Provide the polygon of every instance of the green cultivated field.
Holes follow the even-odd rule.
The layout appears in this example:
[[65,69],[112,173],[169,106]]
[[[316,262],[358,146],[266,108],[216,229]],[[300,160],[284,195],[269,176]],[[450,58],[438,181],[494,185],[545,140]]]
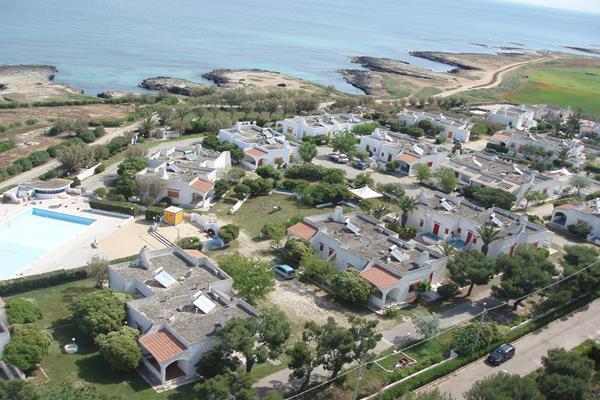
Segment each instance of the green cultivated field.
[[570,106],[574,109],[580,108],[583,114],[591,117],[600,118],[600,67],[576,68],[549,67],[533,71],[529,74],[526,86],[520,89],[505,93],[505,97],[515,102],[529,104],[550,104],[563,107]]

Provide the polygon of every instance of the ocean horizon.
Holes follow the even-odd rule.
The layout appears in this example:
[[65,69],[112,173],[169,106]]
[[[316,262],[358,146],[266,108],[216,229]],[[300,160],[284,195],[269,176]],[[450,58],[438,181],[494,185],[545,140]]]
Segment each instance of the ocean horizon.
[[356,0],[300,0],[291,4],[272,0],[240,1],[175,0],[169,3],[157,0],[57,0],[50,2],[22,0],[4,3],[0,14],[0,64],[52,64],[60,70],[55,80],[84,90],[90,96],[106,90],[142,90],[136,87],[145,77],[166,76],[202,81],[201,74],[216,68],[256,68],[276,71],[354,93],[359,92],[343,80],[336,71],[341,68],[360,68],[348,60],[351,54],[394,58],[439,71],[446,70],[448,66],[409,56],[408,52],[414,50],[487,53],[500,50],[492,47],[510,47],[572,52],[563,46],[574,46],[600,49],[600,15],[495,1],[401,0],[360,1]]

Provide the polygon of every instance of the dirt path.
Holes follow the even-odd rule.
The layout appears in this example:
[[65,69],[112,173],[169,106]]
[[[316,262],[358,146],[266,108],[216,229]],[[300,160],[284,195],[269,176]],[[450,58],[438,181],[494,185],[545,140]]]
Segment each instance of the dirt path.
[[434,96],[435,97],[440,97],[444,98],[466,91],[476,89],[488,89],[496,87],[502,82],[502,78],[508,73],[524,65],[539,63],[550,60],[555,57],[543,57],[537,59],[510,64],[494,70],[486,72],[484,76],[470,83],[455,89],[445,91]]

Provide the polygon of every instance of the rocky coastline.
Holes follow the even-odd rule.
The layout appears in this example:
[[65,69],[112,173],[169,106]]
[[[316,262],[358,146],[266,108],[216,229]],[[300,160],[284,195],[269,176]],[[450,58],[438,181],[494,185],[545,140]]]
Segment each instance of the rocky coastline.
[[600,55],[600,49],[587,48],[572,46],[564,46],[565,48],[573,50],[587,53],[591,54]]
[[382,80],[375,76],[374,76],[373,72],[367,70],[349,69],[342,69],[337,71],[346,82],[368,95],[377,96],[385,96],[389,95],[388,91],[383,87]]
[[0,101],[3,95],[18,94],[27,102],[34,101],[44,101],[50,98],[74,95],[84,95],[84,90],[73,88],[67,84],[53,82],[59,70],[54,65],[40,64],[21,64],[19,65],[0,65]]
[[145,89],[152,90],[164,90],[172,94],[187,96],[189,96],[194,89],[201,89],[206,88],[206,85],[201,83],[195,82],[188,80],[161,76],[144,79],[138,86]]
[[480,70],[480,68],[475,66],[452,59],[450,53],[437,52],[429,51],[410,51],[409,53],[411,56],[425,59],[432,61],[448,65],[459,69],[460,70],[471,71]]

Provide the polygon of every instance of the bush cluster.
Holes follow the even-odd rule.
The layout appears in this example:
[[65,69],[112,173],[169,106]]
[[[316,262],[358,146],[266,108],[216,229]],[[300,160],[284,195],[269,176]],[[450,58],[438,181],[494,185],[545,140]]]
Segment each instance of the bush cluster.
[[128,215],[137,216],[139,215],[139,207],[135,204],[131,203],[121,202],[106,200],[100,200],[90,199],[89,203],[91,208],[107,211],[110,211]]

